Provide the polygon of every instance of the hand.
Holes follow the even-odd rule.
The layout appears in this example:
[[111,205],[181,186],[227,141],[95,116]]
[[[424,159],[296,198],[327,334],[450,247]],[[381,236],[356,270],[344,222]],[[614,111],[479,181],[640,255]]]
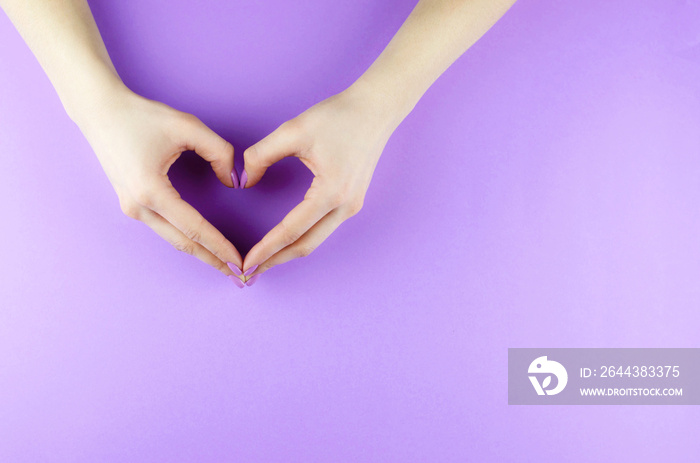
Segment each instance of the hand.
[[275,266],[310,254],[343,222],[360,211],[376,165],[388,139],[398,124],[370,92],[353,87],[314,106],[295,118],[286,122],[265,138],[245,151],[245,170],[241,178],[241,187],[252,187],[260,180],[268,167],[287,156],[297,156],[314,174],[313,181],[302,202],[298,205],[254,246],[245,258],[244,268],[249,280]]
[[123,212],[129,217],[142,221],[177,249],[192,255],[227,275],[233,274],[227,263],[239,268],[243,265],[241,256],[234,246],[194,208],[182,199],[169,180],[167,174],[171,166],[185,150],[193,150],[210,163],[219,180],[228,187],[236,187],[232,177],[234,151],[232,145],[217,135],[194,116],[176,110],[164,104],[143,98],[122,87],[110,92],[88,111],[82,111],[79,116],[74,118],[90,143],[116,192]]

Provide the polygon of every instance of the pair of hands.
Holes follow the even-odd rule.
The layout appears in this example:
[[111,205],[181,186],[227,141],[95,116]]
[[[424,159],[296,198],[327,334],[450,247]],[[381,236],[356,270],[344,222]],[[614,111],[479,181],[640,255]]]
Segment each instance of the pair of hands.
[[177,249],[192,255],[227,275],[240,288],[254,283],[262,273],[277,265],[308,255],[328,237],[342,222],[359,212],[378,160],[391,134],[398,124],[385,114],[368,91],[353,87],[318,104],[283,124],[268,136],[244,152],[245,171],[241,176],[241,187],[249,188],[255,185],[271,165],[287,156],[296,156],[312,171],[314,179],[303,200],[254,246],[244,259],[232,243],[194,208],[182,199],[167,177],[169,169],[184,151],[191,150],[209,162],[220,181],[231,189],[239,186],[235,170],[233,146],[215,133],[194,116],[135,94],[124,87],[110,93],[86,121],[78,124],[94,150],[118,196],[122,211],[128,216],[143,222]]
[[168,179],[168,170],[184,150],[193,150],[209,162],[223,185],[235,187],[234,154],[232,145],[214,133],[197,118],[134,94],[125,87],[112,63],[86,0],[0,0],[0,7],[6,11],[52,81],[66,109],[91,144],[116,191],[123,211],[129,216],[141,220],[178,249],[193,255],[230,276],[239,287],[253,284],[264,271],[295,258],[308,255],[345,220],[359,211],[378,159],[390,135],[436,79],[501,17],[516,0],[420,0],[383,52],[350,88],[316,105],[284,124],[244,153],[244,187],[254,187],[270,165],[287,156],[297,156],[315,175],[306,197],[243,258],[233,245],[180,196]]

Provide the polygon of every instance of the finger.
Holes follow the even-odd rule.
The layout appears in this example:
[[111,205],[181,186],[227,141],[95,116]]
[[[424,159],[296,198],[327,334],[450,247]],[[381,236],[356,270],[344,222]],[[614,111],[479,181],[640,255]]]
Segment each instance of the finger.
[[259,265],[257,269],[248,277],[249,279],[266,271],[275,266],[283,264],[297,258],[304,257],[309,255],[330,236],[349,215],[342,212],[339,207],[329,213],[312,227],[299,239],[293,244],[279,251]]
[[254,145],[248,148],[244,153],[244,174],[241,176],[247,178],[245,182],[241,179],[242,187],[252,187],[259,181],[269,167],[275,163],[286,157],[296,155],[301,149],[301,137],[293,122],[290,121],[283,124],[273,132]]
[[282,249],[292,244],[302,237],[307,231],[334,209],[333,205],[320,194],[314,194],[310,197],[308,193],[306,198],[292,210],[250,250],[244,262],[244,272],[251,268],[263,262]]
[[192,255],[207,264],[215,268],[226,275],[233,275],[233,273],[226,264],[198,243],[192,241],[166,220],[155,212],[144,208],[140,216],[140,220],[142,221],[160,236],[178,250]]
[[232,263],[241,269],[242,258],[233,244],[215,227],[210,223],[194,208],[180,197],[176,190],[171,186],[167,191],[155,194],[149,205],[151,209],[173,225],[185,236],[192,241],[201,245],[220,260],[226,263]]
[[225,185],[232,188],[236,187],[231,176],[234,168],[234,147],[228,142],[213,131],[197,118],[191,115],[186,115],[188,121],[181,130],[180,136],[188,150],[193,150],[201,157],[210,163],[218,179]]

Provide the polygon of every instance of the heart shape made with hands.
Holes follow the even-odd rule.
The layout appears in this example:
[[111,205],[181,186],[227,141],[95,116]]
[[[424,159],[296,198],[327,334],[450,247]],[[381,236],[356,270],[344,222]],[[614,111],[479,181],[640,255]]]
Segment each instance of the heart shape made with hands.
[[[194,153],[187,151],[171,166],[168,175],[172,183],[184,200],[195,208],[235,246],[243,258],[263,236],[283,219],[288,212],[301,202],[313,179],[313,174],[297,159],[292,157],[284,159],[270,167],[260,181],[254,187],[245,189],[231,189],[221,184],[214,174],[209,163]],[[243,173],[243,147],[234,145],[236,156],[237,172]]]

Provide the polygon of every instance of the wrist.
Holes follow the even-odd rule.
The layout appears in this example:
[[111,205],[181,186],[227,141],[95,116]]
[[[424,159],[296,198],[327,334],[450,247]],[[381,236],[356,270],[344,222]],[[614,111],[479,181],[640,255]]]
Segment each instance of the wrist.
[[416,104],[405,96],[393,91],[381,83],[369,78],[363,75],[356,81],[345,91],[362,104],[371,118],[381,125],[393,132],[398,126],[412,110]]
[[93,74],[88,81],[79,83],[58,93],[68,116],[82,129],[97,122],[106,111],[118,101],[127,97],[132,93],[115,73],[108,69]]

